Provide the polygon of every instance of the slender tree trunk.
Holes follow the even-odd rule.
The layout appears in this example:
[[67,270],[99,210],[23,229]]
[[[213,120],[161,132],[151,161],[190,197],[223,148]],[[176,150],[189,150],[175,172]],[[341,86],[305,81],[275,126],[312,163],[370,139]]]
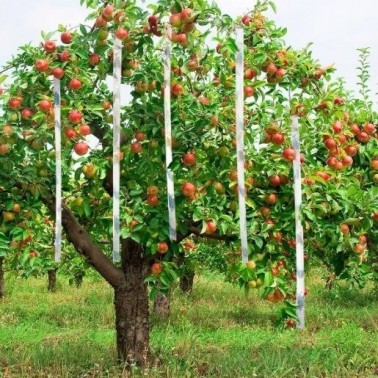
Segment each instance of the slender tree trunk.
[[4,257],[0,257],[0,298],[3,298],[5,293],[4,290],[5,285],[4,284],[4,269],[3,267]]
[[154,313],[160,317],[164,318],[168,318],[170,314],[170,310],[171,298],[170,292],[167,296],[161,293],[158,293],[154,300]]
[[119,361],[140,366],[147,366],[150,352],[149,347],[149,317],[147,284],[145,282],[148,270],[148,266],[143,258],[141,246],[130,239],[122,241],[122,246],[123,262],[122,266],[125,276],[125,282],[121,285],[115,288],[115,307],[116,319],[117,349]]
[[80,288],[83,282],[83,274],[75,274],[74,277],[74,281],[77,288]]
[[183,293],[187,293],[188,294],[192,292],[195,274],[194,270],[190,270],[184,275],[180,277],[180,288]]
[[56,290],[57,271],[57,270],[58,269],[50,269],[52,270],[48,270],[48,291],[51,292],[55,292]]

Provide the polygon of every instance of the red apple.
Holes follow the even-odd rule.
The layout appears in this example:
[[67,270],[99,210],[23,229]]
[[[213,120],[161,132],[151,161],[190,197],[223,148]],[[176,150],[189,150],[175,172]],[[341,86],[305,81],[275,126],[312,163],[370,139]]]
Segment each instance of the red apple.
[[182,159],[184,165],[187,166],[192,166],[196,164],[196,157],[193,152],[189,152],[185,154]]
[[189,24],[193,22],[194,18],[192,13],[193,13],[192,9],[190,8],[183,8],[180,14],[181,19],[184,24]]
[[294,149],[290,148],[288,148],[284,150],[282,154],[284,159],[287,161],[294,161],[295,159],[295,153]]
[[182,186],[181,188],[181,192],[182,192],[184,196],[189,197],[193,197],[196,191],[196,189],[195,185],[189,182],[185,182]]
[[255,70],[251,69],[246,69],[245,74],[245,79],[250,80],[251,80],[257,76],[257,72]]
[[375,125],[374,125],[370,123],[366,123],[363,127],[363,130],[368,134],[374,134],[374,133],[376,129]]
[[64,76],[65,73],[63,69],[58,67],[57,67],[52,70],[52,74],[55,78],[60,79]]
[[182,23],[181,16],[181,14],[172,14],[170,17],[170,22],[172,26],[177,27],[181,27]]
[[278,197],[277,194],[273,193],[266,195],[265,198],[265,202],[272,205],[276,203],[278,201]]
[[159,205],[159,198],[155,195],[151,195],[147,196],[147,202],[149,205],[154,207]]
[[89,146],[84,142],[79,142],[75,144],[74,149],[74,150],[76,154],[81,156],[87,154],[89,149]]
[[326,148],[329,149],[333,149],[337,147],[337,144],[335,140],[331,138],[327,138],[324,143]]
[[127,38],[128,38],[128,31],[126,29],[122,28],[118,28],[115,33],[116,37],[121,40],[123,40]]
[[281,145],[283,144],[285,139],[283,134],[279,133],[274,133],[276,134],[272,135],[272,139],[271,140],[273,144],[277,145]]
[[172,95],[177,96],[181,96],[183,93],[183,89],[182,85],[178,84],[174,84],[171,89]]
[[340,133],[342,130],[342,123],[340,121],[336,121],[332,126],[333,129],[335,133]]
[[32,117],[33,113],[29,108],[24,108],[26,109],[23,109],[21,113],[21,117],[26,120],[28,120]]
[[249,26],[252,20],[252,17],[248,15],[245,15],[244,17],[243,15],[242,22],[245,26]]
[[136,140],[139,141],[144,141],[146,138],[146,134],[142,132],[136,132],[134,135]]
[[370,163],[370,167],[374,170],[378,170],[378,159],[373,159]]
[[99,54],[95,53],[94,53],[89,56],[89,64],[94,67],[95,66],[99,64],[101,59],[100,58]]
[[72,90],[79,90],[82,86],[82,84],[81,80],[77,78],[72,78],[74,79],[71,79],[68,85],[68,87]]
[[207,234],[211,234],[215,232],[217,229],[216,225],[214,224],[212,220],[208,220],[206,223],[206,232]]
[[91,134],[91,129],[89,125],[85,124],[80,126],[79,131],[81,135],[87,135]]
[[346,224],[341,224],[340,227],[340,231],[344,234],[346,235],[350,233],[350,229],[348,225]]
[[274,187],[276,187],[280,185],[281,185],[281,180],[279,176],[278,175],[274,175],[269,177],[269,184]]
[[49,62],[47,60],[43,59],[38,59],[35,63],[35,67],[38,72],[46,72],[49,68]]
[[73,37],[71,33],[69,32],[65,32],[61,33],[61,39],[62,43],[66,44],[70,44],[72,41]]
[[358,151],[358,147],[353,145],[350,145],[345,148],[345,152],[350,156],[353,157],[357,155]]
[[74,124],[77,124],[81,122],[82,120],[82,114],[77,110],[71,110],[69,113],[68,117],[70,122]]
[[44,43],[44,48],[47,53],[52,53],[56,51],[56,43],[53,41],[49,40]]
[[246,98],[251,97],[254,95],[254,90],[253,88],[249,86],[245,86],[244,89],[244,95]]
[[140,142],[136,141],[131,144],[131,151],[136,154],[138,154],[142,152],[142,146]]
[[46,113],[50,111],[52,107],[52,103],[48,100],[41,100],[39,103],[39,107],[41,111]]
[[67,50],[63,50],[65,51],[62,51],[60,55],[60,59],[62,62],[66,62],[70,60],[70,52]]
[[157,251],[162,254],[164,254],[168,251],[169,247],[168,249],[168,244],[165,242],[159,242],[157,245]]
[[350,156],[345,156],[342,160],[343,165],[346,166],[351,166],[353,163],[353,158]]
[[74,129],[70,128],[68,128],[65,132],[66,137],[69,139],[73,139],[76,135],[76,133]]
[[153,264],[152,264],[151,268],[151,272],[154,276],[158,276],[162,271],[162,265],[159,263],[155,263]]
[[363,131],[362,131],[357,135],[357,139],[362,143],[367,143],[370,139],[370,135]]

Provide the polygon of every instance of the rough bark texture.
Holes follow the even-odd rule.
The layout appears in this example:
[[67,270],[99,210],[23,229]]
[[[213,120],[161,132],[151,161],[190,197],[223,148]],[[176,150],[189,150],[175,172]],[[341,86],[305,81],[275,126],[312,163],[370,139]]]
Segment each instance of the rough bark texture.
[[0,257],[0,298],[3,298],[5,293],[4,277],[4,269],[3,267],[4,257]]
[[180,277],[180,288],[183,293],[188,293],[188,294],[192,292],[195,273],[194,271],[188,271],[186,274]]
[[147,366],[149,358],[149,322],[148,293],[145,279],[148,273],[148,266],[143,257],[143,251],[142,247],[131,239],[127,239],[122,242],[122,269],[125,275],[125,282],[121,285],[115,288],[115,308],[116,316],[117,348],[119,361],[129,364],[136,364],[140,366]]
[[170,313],[171,296],[169,293],[167,296],[161,293],[158,293],[154,300],[154,313],[160,317],[165,318],[169,317]]
[[57,272],[56,268],[51,270],[48,270],[48,291],[51,292],[55,292],[56,290]]

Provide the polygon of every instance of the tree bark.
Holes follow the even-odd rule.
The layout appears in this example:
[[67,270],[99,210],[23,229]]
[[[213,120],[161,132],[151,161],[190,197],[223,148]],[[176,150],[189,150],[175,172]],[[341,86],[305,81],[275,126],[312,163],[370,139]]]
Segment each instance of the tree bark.
[[148,297],[147,285],[145,279],[148,273],[148,265],[143,257],[143,247],[131,239],[122,240],[122,269],[125,275],[125,283],[115,288],[115,307],[116,319],[117,349],[119,361],[129,365],[134,364],[141,366],[146,366],[149,361],[150,352],[149,345],[149,320]]
[[82,286],[83,280],[83,274],[75,274],[74,276],[74,280],[76,287],[76,288],[80,288]]
[[52,270],[48,270],[48,291],[51,292],[55,292],[56,290],[57,273],[57,269],[50,269]]
[[155,298],[154,301],[154,313],[160,317],[164,318],[168,318],[170,314],[170,310],[171,298],[170,292],[167,296],[159,292]]
[[0,298],[3,298],[5,293],[5,289],[4,274],[4,270],[3,265],[4,261],[4,257],[0,257]]
[[187,272],[182,276],[180,278],[180,288],[182,292],[188,294],[192,292],[195,274],[194,270],[191,270]]

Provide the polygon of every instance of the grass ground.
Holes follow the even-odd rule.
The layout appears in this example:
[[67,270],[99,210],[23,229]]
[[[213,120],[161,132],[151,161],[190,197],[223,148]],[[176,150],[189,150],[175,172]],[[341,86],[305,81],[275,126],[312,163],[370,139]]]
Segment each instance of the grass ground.
[[299,333],[294,330],[276,331],[273,326],[277,310],[275,306],[259,299],[256,294],[246,297],[241,290],[223,282],[219,275],[205,274],[196,279],[194,291],[189,298],[175,291],[171,318],[167,321],[152,318],[151,344],[158,365],[146,371],[124,372],[115,365],[112,296],[111,289],[100,281],[86,279],[81,289],[69,287],[66,280],[60,279],[58,293],[47,293],[45,280],[30,279],[26,281],[7,276],[7,298],[0,302],[0,377],[152,377],[173,377],[178,378],[201,377],[281,377],[346,377],[378,377],[378,308],[377,293],[372,290],[356,291],[340,287],[331,291],[324,290],[324,285],[314,276],[308,281],[310,292],[307,301],[307,327],[305,332]]

